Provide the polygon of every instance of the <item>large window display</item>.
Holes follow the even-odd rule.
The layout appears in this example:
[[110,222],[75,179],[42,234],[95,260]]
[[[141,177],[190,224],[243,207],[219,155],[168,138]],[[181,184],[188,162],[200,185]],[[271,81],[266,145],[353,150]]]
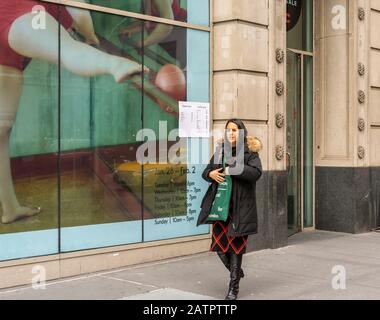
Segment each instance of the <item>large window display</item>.
[[[123,10],[158,17],[205,26],[209,25],[209,0],[127,0],[89,0],[88,3],[101,6],[106,6],[115,9]],[[148,38],[148,41],[157,39],[162,36],[165,31],[165,25],[161,25],[156,29],[150,29],[155,33]],[[133,30],[135,25],[131,24],[128,29]],[[84,0],[74,0],[80,2],[84,2]],[[122,33],[125,30],[121,29]],[[150,27],[148,23],[147,27]]]
[[[194,147],[202,154],[202,159],[210,159],[208,138],[178,138],[178,101],[209,102],[209,32],[159,24],[112,14],[85,10],[38,1],[21,0],[16,3],[0,3],[0,15],[5,18],[0,26],[0,254],[0,260],[12,259],[202,234],[210,232],[208,226],[195,227],[201,198],[208,186],[200,177],[204,164],[191,160]],[[136,11],[141,3],[137,1],[106,1],[125,10]],[[101,6],[103,1],[90,1]]]

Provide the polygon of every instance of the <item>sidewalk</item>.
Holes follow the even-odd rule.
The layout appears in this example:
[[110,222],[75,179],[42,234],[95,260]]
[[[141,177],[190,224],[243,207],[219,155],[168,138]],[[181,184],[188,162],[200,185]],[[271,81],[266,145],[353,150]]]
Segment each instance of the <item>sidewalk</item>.
[[[275,250],[265,250],[244,255],[243,266],[246,276],[241,281],[239,298],[244,300],[269,299],[380,299],[380,233],[375,232],[361,235],[354,235],[316,231],[298,234],[289,239],[289,246]],[[204,253],[191,256],[124,268],[116,270],[56,281],[47,283],[46,288],[38,290],[28,287],[0,290],[0,300],[7,299],[137,299],[141,300],[150,299],[176,300],[186,299],[191,300],[224,299],[228,283],[228,272],[214,253]],[[336,274],[332,273],[333,266],[344,266],[346,273],[346,290],[334,290],[331,283]]]

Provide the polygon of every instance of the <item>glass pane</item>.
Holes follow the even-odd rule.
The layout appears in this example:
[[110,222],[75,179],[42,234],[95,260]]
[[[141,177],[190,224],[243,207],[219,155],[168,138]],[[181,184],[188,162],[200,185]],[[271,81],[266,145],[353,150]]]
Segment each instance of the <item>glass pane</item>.
[[[61,44],[62,69],[61,80],[61,110],[60,114],[61,134],[61,164],[60,168],[61,214],[61,251],[69,251],[140,242],[142,241],[141,205],[141,180],[138,175],[139,167],[135,161],[136,150],[139,144],[136,140],[136,134],[141,128],[142,95],[140,90],[142,79],[141,57],[139,51],[130,46],[120,43],[117,31],[121,23],[127,21],[124,17],[96,12],[82,11],[82,15],[77,15],[68,7],[67,12],[74,17],[74,30],[62,31]],[[131,164],[134,170],[131,175],[124,169]],[[128,23],[136,25],[138,21],[128,18]],[[138,31],[133,37],[141,38]]]
[[305,55],[304,60],[304,227],[313,227],[313,184],[314,186],[313,177],[313,58]]
[[289,48],[312,52],[313,50],[313,0],[287,0],[287,47]]
[[[88,2],[92,4],[135,13],[139,13],[179,21],[206,26],[209,25],[209,0],[127,0],[89,0]],[[152,33],[154,30],[153,26],[146,25]],[[83,2],[86,0],[74,0],[78,2]],[[161,42],[159,40],[155,43]]]
[[288,51],[287,60],[287,144],[287,151],[288,197],[288,234],[291,235],[296,233],[300,230],[301,192],[301,131],[301,56],[292,52]]
[[210,1],[208,0],[187,0],[188,22],[192,24],[200,25],[205,26],[209,26],[210,16]]
[[[196,228],[195,223],[199,215],[201,202],[209,186],[208,182],[205,182],[201,176],[211,157],[210,148],[210,140],[206,138],[187,138],[187,153],[188,167],[191,167],[187,174],[188,186],[190,186],[187,191],[187,200],[188,206],[187,215],[190,219],[194,218],[189,227],[189,234],[197,232],[205,234],[210,232],[209,226],[205,225]],[[191,101],[210,102],[210,88],[209,84],[210,76],[210,63],[209,59],[210,55],[210,40],[209,33],[190,29],[186,32],[188,37],[187,42],[188,57],[187,70],[187,100]],[[191,49],[196,45],[197,51]]]
[[94,5],[106,7],[114,9],[128,11],[130,12],[144,14],[144,0],[75,0],[73,1],[80,2],[86,2]]
[[[0,260],[12,259],[58,253],[58,187],[57,178],[58,126],[58,69],[56,65],[58,61],[58,49],[59,11],[56,5],[41,3],[48,15],[43,29],[38,24],[31,28],[32,22],[37,15],[44,17],[45,13],[39,8],[34,8],[35,2],[23,2],[22,7],[18,1],[2,1],[0,5],[0,16],[9,18],[0,33],[0,195],[1,206],[0,211]],[[13,45],[11,50],[8,40],[12,41]],[[42,211],[35,210],[39,206]]]
[[[201,174],[196,164],[189,164],[189,151],[198,148],[199,152],[202,144],[195,145],[196,141],[191,142],[188,138],[178,138],[178,102],[192,100],[203,102],[209,102],[208,80],[209,76],[209,53],[208,33],[195,34],[183,28],[173,27],[169,36],[157,44],[144,48],[144,64],[150,68],[151,72],[149,79],[144,79],[144,106],[143,127],[147,130],[146,134],[153,161],[143,166],[144,237],[144,241],[148,241],[206,233],[209,227],[198,229],[195,225],[198,214],[201,194],[205,192],[205,183],[196,183],[195,178]],[[188,50],[190,40],[192,45],[201,49],[196,52]],[[194,94],[196,86],[204,86],[198,95]]]

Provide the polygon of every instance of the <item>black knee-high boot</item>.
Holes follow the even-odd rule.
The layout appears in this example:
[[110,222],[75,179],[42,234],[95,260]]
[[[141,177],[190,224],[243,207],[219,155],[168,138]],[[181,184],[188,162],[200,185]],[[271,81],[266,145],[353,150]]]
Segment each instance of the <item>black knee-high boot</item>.
[[[230,259],[231,253],[229,253],[217,252],[218,255],[220,259],[228,270],[230,271]],[[244,278],[244,274],[243,269],[239,269],[241,270],[240,275],[241,278]]]
[[231,253],[230,260],[230,277],[229,290],[225,300],[236,300],[238,295],[239,289],[239,284],[241,276],[240,277],[241,271],[242,259],[243,255],[242,254],[238,255],[234,253]]
[[230,253],[217,252],[217,254],[220,259],[225,266],[229,271],[230,267]]

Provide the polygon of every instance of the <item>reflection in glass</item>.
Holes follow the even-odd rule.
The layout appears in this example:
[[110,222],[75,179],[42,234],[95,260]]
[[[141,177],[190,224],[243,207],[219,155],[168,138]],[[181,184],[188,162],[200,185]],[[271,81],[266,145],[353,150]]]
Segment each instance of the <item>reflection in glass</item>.
[[[46,5],[46,24],[44,29],[30,28],[32,20],[38,12],[33,12],[33,7],[41,2],[21,0],[19,1],[1,1],[0,6],[1,25],[0,30],[0,200],[1,204],[0,215],[0,260],[24,257],[32,255],[49,254],[57,252],[58,248],[57,225],[57,178],[56,174],[57,158],[57,116],[58,92],[57,85],[58,75],[56,66],[49,63],[58,63],[58,22],[60,18],[64,27],[69,27],[71,20],[69,14],[60,17],[57,6]],[[40,231],[31,233],[25,231]]]
[[[56,171],[57,159],[56,155],[57,149],[57,71],[56,67],[34,60],[27,68],[21,71],[2,65],[0,67],[0,133],[1,137],[0,166],[0,188],[1,216],[0,233],[15,232],[48,229],[57,227],[57,184]],[[33,211],[35,206],[40,206],[43,212]],[[46,194],[40,192],[45,189],[50,191]],[[40,119],[44,117],[45,121],[41,123]],[[10,167],[13,178],[13,183],[10,174]],[[7,152],[10,142],[10,153]],[[8,166],[11,156],[11,167]],[[26,208],[21,206],[31,206]],[[14,182],[15,193],[13,189]]]
[[[133,12],[169,19],[185,22],[187,21],[187,0],[118,0],[90,0],[89,3],[101,6],[109,7],[115,9],[123,10]],[[164,26],[159,26],[155,33],[160,33],[165,29]],[[130,26],[129,30],[133,30],[134,26]],[[202,2],[207,2],[209,1],[202,0]],[[155,41],[156,43],[161,41]]]
[[303,77],[304,85],[303,84],[304,92],[304,113],[304,134],[303,132],[304,140],[304,174],[304,228],[311,227],[313,226],[313,190],[314,182],[313,175],[314,177],[313,150],[313,57],[308,56],[304,56],[304,79]]
[[287,142],[286,163],[287,167],[287,188],[288,234],[289,236],[299,232],[301,227],[300,223],[302,179],[301,172],[301,137],[302,133],[301,110],[302,105],[301,96],[301,56],[288,50],[287,55],[287,114],[286,118],[287,126],[286,136]]
[[[196,168],[187,166],[187,139],[178,144],[175,137],[168,138],[165,134],[178,127],[178,101],[186,101],[188,97],[188,82],[187,29],[140,21],[127,17],[94,12],[37,1],[19,0],[16,8],[14,2],[1,2],[0,16],[12,17],[5,28],[0,28],[0,187],[1,215],[0,234],[12,236],[0,240],[0,260],[75,250],[144,241],[142,219],[186,217],[188,209],[188,175],[197,176]],[[194,31],[194,38],[203,39],[198,54],[193,57],[192,73],[194,98],[208,101],[209,60],[209,36],[207,32]],[[168,164],[153,163],[142,166],[136,159],[136,151],[144,143],[136,138],[141,127],[153,130],[155,137],[148,142],[157,148],[157,160],[162,156],[170,159]],[[41,11],[32,12],[35,4],[43,5],[46,13],[46,28],[30,28],[32,18]],[[205,228],[195,228],[193,216],[192,223],[177,229],[177,235],[199,234]],[[137,9],[142,1],[107,1],[111,5],[127,6]],[[26,241],[22,231],[51,230],[55,232],[27,234],[28,244],[20,247],[20,241]],[[159,239],[171,237],[171,233],[158,228]],[[162,12],[156,1],[152,1],[151,14]],[[148,240],[154,239],[152,229],[147,228]],[[161,132],[159,121],[165,121],[165,130]],[[186,1],[174,1],[180,5],[186,9]],[[193,182],[195,191],[199,193],[201,189]],[[196,215],[196,208],[191,208],[191,214]],[[174,158],[182,163],[173,164]],[[90,1],[95,4],[103,4],[98,1]]]
[[[141,128],[142,99],[141,95],[142,71],[142,58],[138,50],[129,46],[122,46],[117,32],[119,24],[127,22],[124,17],[96,12],[91,12],[89,24],[94,28],[89,32],[96,41],[89,47],[83,32],[74,28],[73,35],[77,39],[76,43],[87,47],[79,53],[73,42],[69,45],[61,44],[63,58],[66,54],[72,59],[107,70],[129,70],[127,74],[118,77],[109,72],[98,73],[90,66],[87,74],[73,73],[62,69],[61,80],[61,110],[60,114],[61,132],[61,203],[62,247],[64,251],[110,245],[123,244],[141,241],[141,227],[135,224],[125,224],[123,229],[108,228],[102,224],[139,221],[141,225],[141,179],[134,179],[135,175],[126,178],[124,167],[133,163],[134,173],[141,171],[140,166],[136,161],[136,151],[140,143],[135,141],[137,133]],[[81,239],[84,233],[89,235],[85,242]],[[73,234],[78,240],[77,245],[72,241]],[[81,229],[70,229],[70,227],[87,226]],[[129,24],[135,24],[136,20],[128,19]],[[104,230],[114,230],[110,234]],[[75,234],[73,230],[79,230]]]
[[[144,60],[147,66],[152,70],[150,79],[144,80],[144,88],[155,87],[158,94],[144,94],[144,111],[143,124],[144,128],[151,129],[154,134],[154,138],[148,142],[157,150],[156,163],[145,164],[143,168],[144,200],[144,206],[146,210],[144,214],[144,239],[152,239],[152,235],[164,227],[164,225],[180,221],[182,216],[186,216],[187,206],[186,208],[187,198],[186,186],[187,180],[187,161],[186,138],[182,138],[178,143],[176,139],[178,132],[178,102],[187,100],[187,81],[186,70],[187,56],[186,29],[178,27],[172,27],[170,35],[163,37],[159,43],[144,48]],[[145,31],[145,38],[150,38],[149,31]],[[165,25],[157,25],[159,31]],[[149,24],[146,22],[146,30],[149,30]],[[165,237],[162,232],[161,238]],[[173,137],[168,138],[171,133]]]
[[287,0],[287,47],[294,49],[311,52],[313,51],[313,0]]

